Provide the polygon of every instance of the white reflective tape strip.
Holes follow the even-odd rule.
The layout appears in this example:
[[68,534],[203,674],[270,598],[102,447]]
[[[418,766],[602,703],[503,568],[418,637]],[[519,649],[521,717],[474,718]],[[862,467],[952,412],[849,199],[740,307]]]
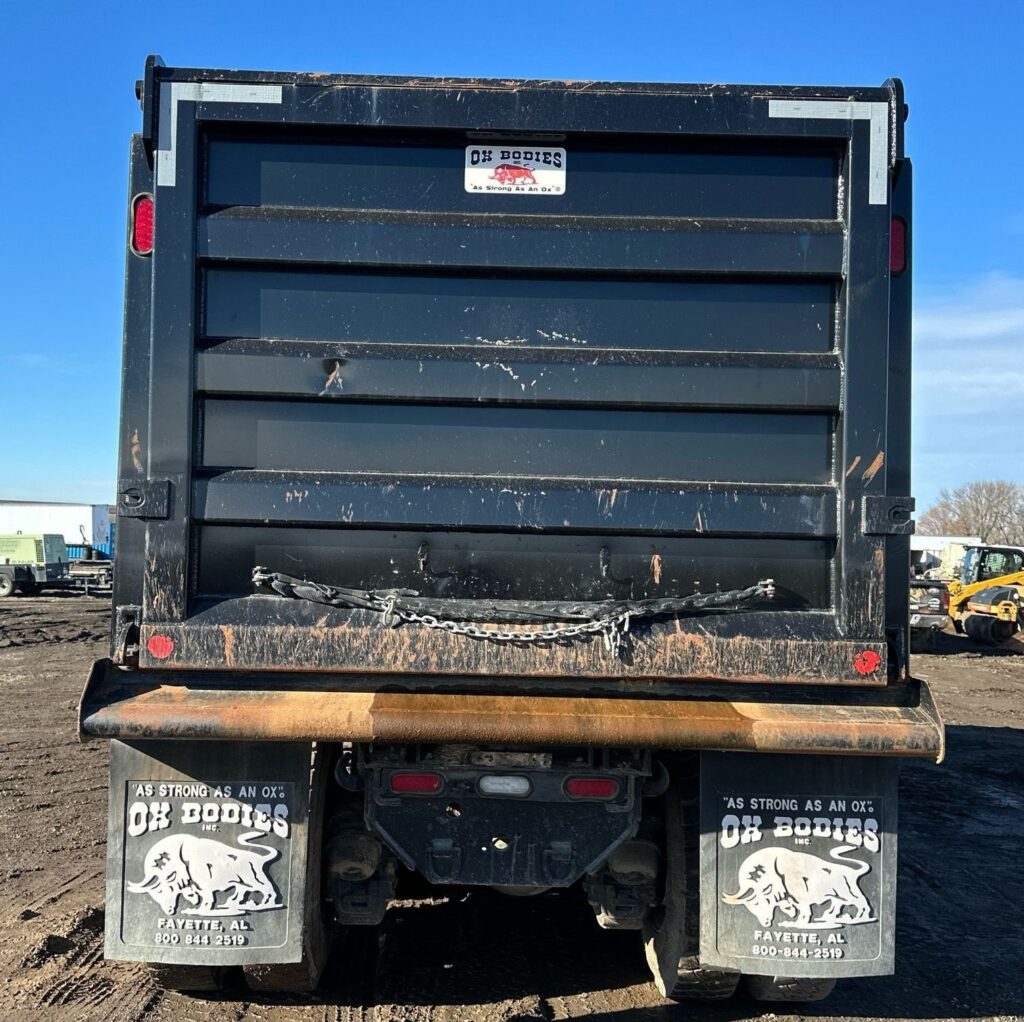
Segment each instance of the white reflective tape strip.
[[156,154],[156,181],[158,186],[174,187],[176,183],[176,152],[178,103],[182,101],[238,103],[265,103],[280,104],[282,100],[282,87],[278,85],[265,85],[209,82],[176,82],[162,88],[161,95],[159,147]]
[[888,146],[890,108],[888,103],[874,102],[808,100],[769,100],[769,118],[860,120],[869,120],[870,141],[869,160],[869,204],[886,204],[888,197]]

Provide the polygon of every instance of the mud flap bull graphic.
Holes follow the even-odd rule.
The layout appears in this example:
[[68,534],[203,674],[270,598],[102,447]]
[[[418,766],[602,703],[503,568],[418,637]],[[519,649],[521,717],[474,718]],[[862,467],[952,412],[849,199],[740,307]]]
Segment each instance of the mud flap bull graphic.
[[[847,845],[831,849],[832,862],[808,853],[777,847],[759,849],[746,858],[739,869],[740,890],[735,894],[722,896],[725,904],[745,906],[765,929],[775,924],[777,911],[786,917],[779,924],[783,927],[834,929],[846,924],[875,922],[869,903],[859,887],[859,878],[870,871],[870,865],[860,860],[843,857],[855,848]],[[812,917],[816,908],[823,910],[817,918]]]
[[[129,892],[149,894],[167,915],[175,915],[181,900],[192,907],[183,909],[185,914],[211,915],[234,915],[282,907],[280,896],[265,872],[267,864],[278,857],[278,850],[267,846],[254,844],[251,839],[261,836],[258,831],[238,836],[238,847],[234,848],[219,841],[186,834],[168,836],[156,842],[145,855],[144,878],[141,882],[127,882]],[[217,900],[223,894],[227,899],[220,905]]]

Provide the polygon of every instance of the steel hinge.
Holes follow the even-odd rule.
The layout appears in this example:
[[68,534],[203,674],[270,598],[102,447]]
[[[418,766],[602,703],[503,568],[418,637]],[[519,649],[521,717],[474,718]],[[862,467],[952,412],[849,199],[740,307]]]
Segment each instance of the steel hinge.
[[141,619],[141,607],[133,605],[124,605],[116,607],[114,634],[112,645],[112,658],[115,664],[122,665],[137,665],[139,653],[139,626]]
[[863,495],[862,500],[862,532],[866,535],[909,535],[915,532],[915,524],[912,517],[915,508],[915,499],[911,497],[898,497],[886,495]]
[[118,484],[117,505],[118,516],[145,519],[167,519],[170,515],[170,504],[171,484],[169,480],[121,479]]

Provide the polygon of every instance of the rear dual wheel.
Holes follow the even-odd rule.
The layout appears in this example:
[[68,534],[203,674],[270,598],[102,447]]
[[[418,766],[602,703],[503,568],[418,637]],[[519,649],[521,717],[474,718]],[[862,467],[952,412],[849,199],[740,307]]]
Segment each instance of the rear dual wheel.
[[239,968],[195,965],[160,964],[150,963],[150,971],[158,985],[164,989],[196,994],[217,993],[240,985],[241,975]]
[[700,873],[699,779],[696,756],[679,761],[676,775],[665,796],[664,822],[665,834],[665,866],[662,902],[648,914],[643,927],[646,957],[658,991],[670,999],[714,1001],[727,999],[735,992],[742,978],[744,991],[755,1000],[773,1002],[807,1003],[821,1000],[829,995],[835,986],[835,979],[803,978],[742,975],[737,971],[702,966],[699,959]]
[[770,1002],[808,1003],[819,1001],[827,997],[835,987],[836,980],[832,978],[804,978],[761,976],[748,975],[743,977],[743,985],[746,992],[756,1000]]
[[729,970],[705,968],[699,962],[699,784],[696,756],[679,760],[675,777],[664,796],[665,862],[663,901],[649,913],[643,924],[643,936],[647,961],[659,992],[672,1000],[723,1000],[735,993],[741,974]]
[[251,990],[262,992],[312,993],[318,986],[329,954],[334,930],[328,919],[322,888],[323,865],[322,861],[323,825],[326,812],[326,794],[331,765],[328,747],[318,746],[314,751],[311,781],[307,847],[308,855],[306,876],[303,958],[299,963],[243,966],[245,981]]

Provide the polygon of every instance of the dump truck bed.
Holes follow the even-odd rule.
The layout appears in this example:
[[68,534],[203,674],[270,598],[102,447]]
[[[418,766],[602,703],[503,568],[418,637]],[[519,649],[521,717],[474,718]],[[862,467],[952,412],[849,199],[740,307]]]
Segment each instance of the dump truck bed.
[[[662,683],[666,692],[700,682],[885,688],[905,676],[909,499],[909,165],[902,157],[902,88],[841,89],[374,78],[171,69],[151,60],[141,90],[145,129],[132,143],[132,197],[155,198],[153,252],[129,257],[113,661],[170,678],[174,672],[271,672],[305,671],[362,678],[363,688],[461,683],[474,692],[509,677],[542,687]],[[773,579],[774,596],[719,611],[638,615],[612,653],[599,634],[546,642],[488,641],[351,606],[328,605],[252,584],[254,568],[328,586],[493,607],[547,602],[631,605],[741,590]]]

